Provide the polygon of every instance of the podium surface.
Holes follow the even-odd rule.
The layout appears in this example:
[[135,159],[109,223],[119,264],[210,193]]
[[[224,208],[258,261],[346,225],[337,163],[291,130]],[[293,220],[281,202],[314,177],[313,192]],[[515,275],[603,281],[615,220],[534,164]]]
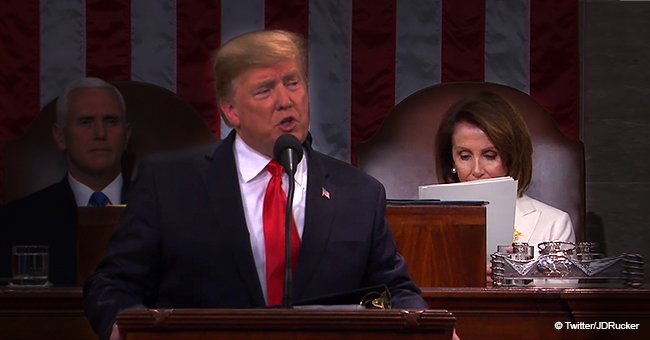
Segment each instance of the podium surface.
[[260,339],[268,340],[281,339],[405,339],[451,339],[454,325],[454,317],[446,311],[442,310],[411,311],[407,310],[320,310],[298,309],[133,309],[123,311],[118,315],[117,323],[124,340],[161,339]]

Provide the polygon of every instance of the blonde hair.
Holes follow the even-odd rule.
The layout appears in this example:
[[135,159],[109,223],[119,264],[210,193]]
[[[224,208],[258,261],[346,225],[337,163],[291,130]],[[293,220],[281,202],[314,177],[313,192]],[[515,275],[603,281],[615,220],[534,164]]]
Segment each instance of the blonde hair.
[[217,99],[230,99],[233,94],[232,81],[245,72],[253,68],[270,66],[279,62],[290,60],[296,60],[299,64],[301,75],[306,81],[307,70],[306,61],[307,52],[305,39],[296,34],[281,30],[271,30],[247,33],[234,38],[227,42],[215,55],[214,63],[215,86]]

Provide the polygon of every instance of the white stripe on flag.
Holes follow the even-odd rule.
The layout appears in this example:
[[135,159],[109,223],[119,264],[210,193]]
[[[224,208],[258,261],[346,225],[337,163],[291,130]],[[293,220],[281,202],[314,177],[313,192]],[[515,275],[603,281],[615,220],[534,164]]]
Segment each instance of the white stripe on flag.
[[131,78],[134,80],[152,83],[176,92],[176,77],[177,73],[176,52],[176,0],[138,0],[131,3],[131,29],[132,33],[131,70]]
[[344,161],[350,161],[350,133],[351,99],[350,90],[351,78],[351,6],[350,1],[344,0],[321,1],[315,0],[310,0],[309,9],[309,89],[311,113],[311,121],[310,130],[313,136],[314,149]]
[[264,0],[221,0],[221,42],[222,44],[234,37],[247,32],[256,31],[264,29]]
[[41,108],[60,95],[66,85],[73,80],[85,76],[86,57],[85,52],[85,0],[71,0],[69,1],[40,1],[40,104]]
[[[221,0],[221,45],[234,37],[247,32],[256,31],[264,29],[264,0]],[[221,137],[224,138],[230,133],[231,128],[227,126],[222,118],[220,127],[221,133]]]
[[395,102],[398,103],[413,93],[423,88],[440,83],[441,6],[440,0],[433,1],[427,0],[401,0],[397,2],[396,45],[396,69],[395,92]]
[[512,0],[508,1],[496,0],[486,0],[485,47],[485,81],[507,85],[525,92],[529,91],[529,38],[530,31],[529,0]]

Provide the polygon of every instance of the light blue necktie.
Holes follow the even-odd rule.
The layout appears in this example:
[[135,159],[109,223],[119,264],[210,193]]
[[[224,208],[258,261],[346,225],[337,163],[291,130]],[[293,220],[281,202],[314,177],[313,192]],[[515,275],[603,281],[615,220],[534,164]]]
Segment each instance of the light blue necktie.
[[88,203],[88,206],[95,207],[103,207],[110,203],[109,199],[104,193],[100,192],[94,192],[91,196]]

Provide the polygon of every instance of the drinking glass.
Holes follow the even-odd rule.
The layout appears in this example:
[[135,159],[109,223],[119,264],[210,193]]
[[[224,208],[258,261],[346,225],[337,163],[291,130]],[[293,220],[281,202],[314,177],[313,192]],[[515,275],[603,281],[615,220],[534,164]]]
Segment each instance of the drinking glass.
[[12,277],[11,284],[18,286],[44,286],[48,285],[49,260],[49,247],[42,245],[17,245],[12,247]]

